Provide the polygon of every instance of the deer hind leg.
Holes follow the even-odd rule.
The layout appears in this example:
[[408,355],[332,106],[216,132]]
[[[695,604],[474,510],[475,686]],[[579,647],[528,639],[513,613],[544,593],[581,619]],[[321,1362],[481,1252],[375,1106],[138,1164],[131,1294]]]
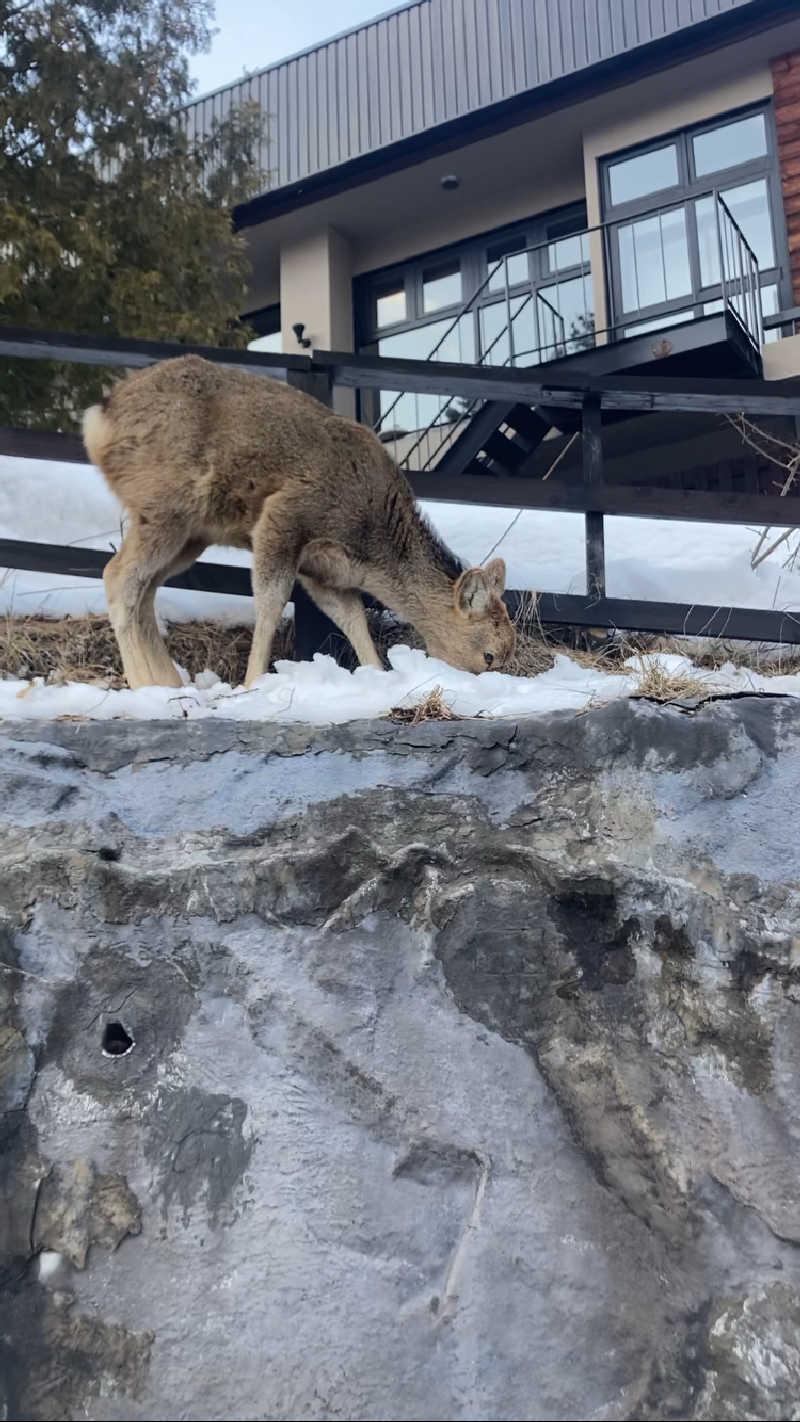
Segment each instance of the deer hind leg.
[[323,613],[334,621],[350,642],[361,664],[383,669],[383,662],[375,646],[369,630],[362,599],[359,593],[352,589],[331,588],[310,575],[301,572],[298,580]]
[[268,670],[274,635],[284,608],[291,595],[303,541],[301,525],[302,514],[293,499],[277,494],[267,500],[252,534],[253,563],[252,576],[255,611],[255,621],[252,644],[244,684],[248,687]]
[[181,682],[157,628],[153,606],[155,589],[178,561],[186,544],[185,532],[171,531],[168,524],[149,524],[137,519],[133,521],[119,551],[105,567],[104,578],[110,620],[119,646],[126,678],[131,689],[154,684],[180,686]]
[[173,560],[153,575],[140,601],[139,623],[146,645],[151,684],[166,685],[180,685],[178,674],[160,633],[155,614],[155,595],[159,587],[170,578],[192,566],[209,545],[204,539],[189,540]]

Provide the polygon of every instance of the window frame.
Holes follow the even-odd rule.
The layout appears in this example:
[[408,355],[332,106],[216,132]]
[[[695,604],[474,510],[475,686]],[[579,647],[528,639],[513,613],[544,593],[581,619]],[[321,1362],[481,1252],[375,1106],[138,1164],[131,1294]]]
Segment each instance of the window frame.
[[[281,307],[279,301],[242,315],[241,320],[256,332],[256,339],[265,336],[282,335],[281,312]],[[282,353],[282,347],[278,353]]]
[[[777,286],[779,310],[790,298],[788,241],[782,195],[773,104],[769,100],[721,114],[604,156],[599,161],[603,221],[607,229],[607,282],[611,305],[610,320],[616,338],[644,323],[685,310],[687,321],[703,316],[703,306],[721,297],[721,282],[702,284],[695,202],[706,194],[720,194],[753,181],[765,180],[774,247],[774,265],[758,269],[761,288]],[[661,213],[680,208],[686,213],[686,242],[692,290],[684,296],[653,303],[630,312],[623,310],[619,229],[653,214]],[[700,176],[696,174],[693,138],[755,115],[764,115],[766,152],[759,157]],[[620,161],[662,148],[675,142],[678,156],[679,184],[615,205],[611,201],[610,170]]]
[[[429,327],[438,321],[453,321],[468,304],[473,325],[474,350],[478,359],[482,349],[482,310],[505,300],[505,287],[491,291],[488,285],[489,272],[497,260],[489,261],[489,248],[521,238],[523,249],[538,248],[528,252],[528,276],[508,287],[510,299],[527,290],[532,290],[590,272],[589,261],[551,271],[546,257],[549,244],[587,231],[586,204],[581,200],[534,215],[528,219],[487,231],[465,241],[418,254],[400,262],[359,275],[353,282],[356,348],[361,353],[378,354],[378,342],[387,337]],[[423,273],[455,259],[460,262],[462,300],[424,313]],[[406,292],[406,319],[379,327],[376,318],[376,293],[395,282]],[[379,418],[380,400],[379,392],[361,392],[362,417],[374,425]],[[475,294],[485,282],[485,288],[477,298]]]

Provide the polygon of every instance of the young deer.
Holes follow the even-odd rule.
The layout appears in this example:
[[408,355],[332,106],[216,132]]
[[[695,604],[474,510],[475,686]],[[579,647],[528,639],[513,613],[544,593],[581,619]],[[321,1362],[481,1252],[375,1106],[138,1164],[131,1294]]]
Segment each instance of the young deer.
[[129,686],[181,684],[158,630],[154,608],[155,591],[165,580],[190,566],[210,543],[252,549],[255,626],[246,679],[248,685],[267,670],[274,633],[296,579],[348,637],[362,665],[382,666],[369,631],[359,590],[363,590],[408,620],[423,635],[429,652],[473,673],[503,666],[514,650],[515,632],[502,601],[506,565],[498,557],[485,567],[463,569],[418,512],[410,487],[373,433],[286,384],[189,355],[139,370],[120,382],[103,404],[86,410],[83,425],[86,450],[130,515],[130,525],[120,550],[108,563],[104,575],[109,611]]

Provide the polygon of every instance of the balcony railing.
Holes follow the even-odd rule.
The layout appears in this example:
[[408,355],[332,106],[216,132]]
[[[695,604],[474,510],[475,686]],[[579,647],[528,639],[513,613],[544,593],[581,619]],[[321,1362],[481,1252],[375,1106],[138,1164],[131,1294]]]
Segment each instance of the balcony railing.
[[[474,322],[479,365],[520,367],[559,360],[593,348],[674,326],[716,311],[730,311],[754,350],[760,350],[765,335],[759,268],[755,254],[721,194],[716,191],[509,253],[499,258],[428,351],[428,360],[453,359],[453,344],[460,350],[466,321]],[[387,403],[374,427],[385,441],[393,444],[401,467],[418,472],[433,468],[483,402],[398,393]],[[603,325],[596,323],[597,306],[609,313]],[[520,278],[521,270],[541,272],[537,279]],[[690,243],[687,229],[694,223],[694,240]]]

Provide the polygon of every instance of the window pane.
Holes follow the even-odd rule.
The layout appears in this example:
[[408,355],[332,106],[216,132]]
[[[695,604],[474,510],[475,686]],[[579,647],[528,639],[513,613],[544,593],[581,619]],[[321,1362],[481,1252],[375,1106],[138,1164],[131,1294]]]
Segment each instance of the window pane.
[[628,312],[690,294],[692,289],[686,233],[685,209],[677,209],[621,226],[618,232],[622,310]]
[[[495,244],[487,250],[487,265],[491,274],[488,287],[489,291],[504,290],[507,282],[510,287],[529,280],[528,254],[525,252],[526,240],[524,235]],[[508,261],[498,267],[493,273],[492,268],[508,254]]]
[[[701,286],[715,284],[720,281],[720,244],[722,247],[726,278],[731,281],[740,276],[744,263],[734,229],[721,210],[719,230],[716,218],[714,198],[709,197],[698,200],[695,205],[700,261]],[[754,253],[760,269],[769,269],[775,265],[775,258],[771,214],[769,209],[767,185],[764,179],[722,192],[722,197]]]
[[707,197],[697,201],[694,206],[699,250],[701,287],[717,283],[720,279],[719,249],[720,237],[715,216],[715,203],[713,198]]
[[247,344],[249,350],[271,353],[282,353],[282,336],[280,330],[269,334],[260,336]]
[[548,264],[551,271],[559,271],[570,267],[589,263],[589,238],[588,233],[581,233],[551,242],[548,247]]
[[753,251],[761,270],[775,266],[775,254],[766,180],[762,179],[757,181],[723,191],[722,196]]
[[460,266],[457,261],[423,271],[423,308],[425,313],[432,312],[442,308],[460,303],[462,298]]
[[540,289],[537,295],[537,314],[543,361],[594,346],[594,319],[592,281],[588,275],[561,281]]
[[406,319],[406,300],[404,287],[402,283],[377,291],[375,300],[376,306],[376,324],[378,328],[393,324]]
[[[776,284],[769,284],[761,287],[762,313],[764,317],[777,314],[779,308],[778,303],[778,289]],[[782,338],[780,328],[776,328],[764,332],[764,343],[771,343]]]
[[609,171],[611,203],[617,205],[678,184],[678,168],[677,149],[674,143],[662,148],[612,164]]
[[762,113],[714,129],[696,136],[693,141],[695,172],[699,176],[744,163],[765,154],[767,150],[765,118]]
[[[451,332],[452,319],[448,318],[380,339],[377,344],[377,353],[382,356],[393,356],[399,359],[432,359],[436,361],[473,363],[474,359],[474,326],[472,314],[459,318]],[[411,431],[423,429],[433,422],[448,403],[448,399],[442,396],[421,394],[403,394],[389,417],[388,427]],[[395,401],[395,392],[381,391],[380,396],[380,407],[382,416]],[[433,348],[443,336],[441,347],[432,355]]]
[[[505,301],[499,301],[483,307],[480,312],[481,363],[494,366],[510,364],[511,346],[509,337],[508,312]],[[535,351],[537,344],[533,314],[533,297],[531,292],[516,295],[509,303],[513,336],[514,363],[531,363],[537,358]]]

